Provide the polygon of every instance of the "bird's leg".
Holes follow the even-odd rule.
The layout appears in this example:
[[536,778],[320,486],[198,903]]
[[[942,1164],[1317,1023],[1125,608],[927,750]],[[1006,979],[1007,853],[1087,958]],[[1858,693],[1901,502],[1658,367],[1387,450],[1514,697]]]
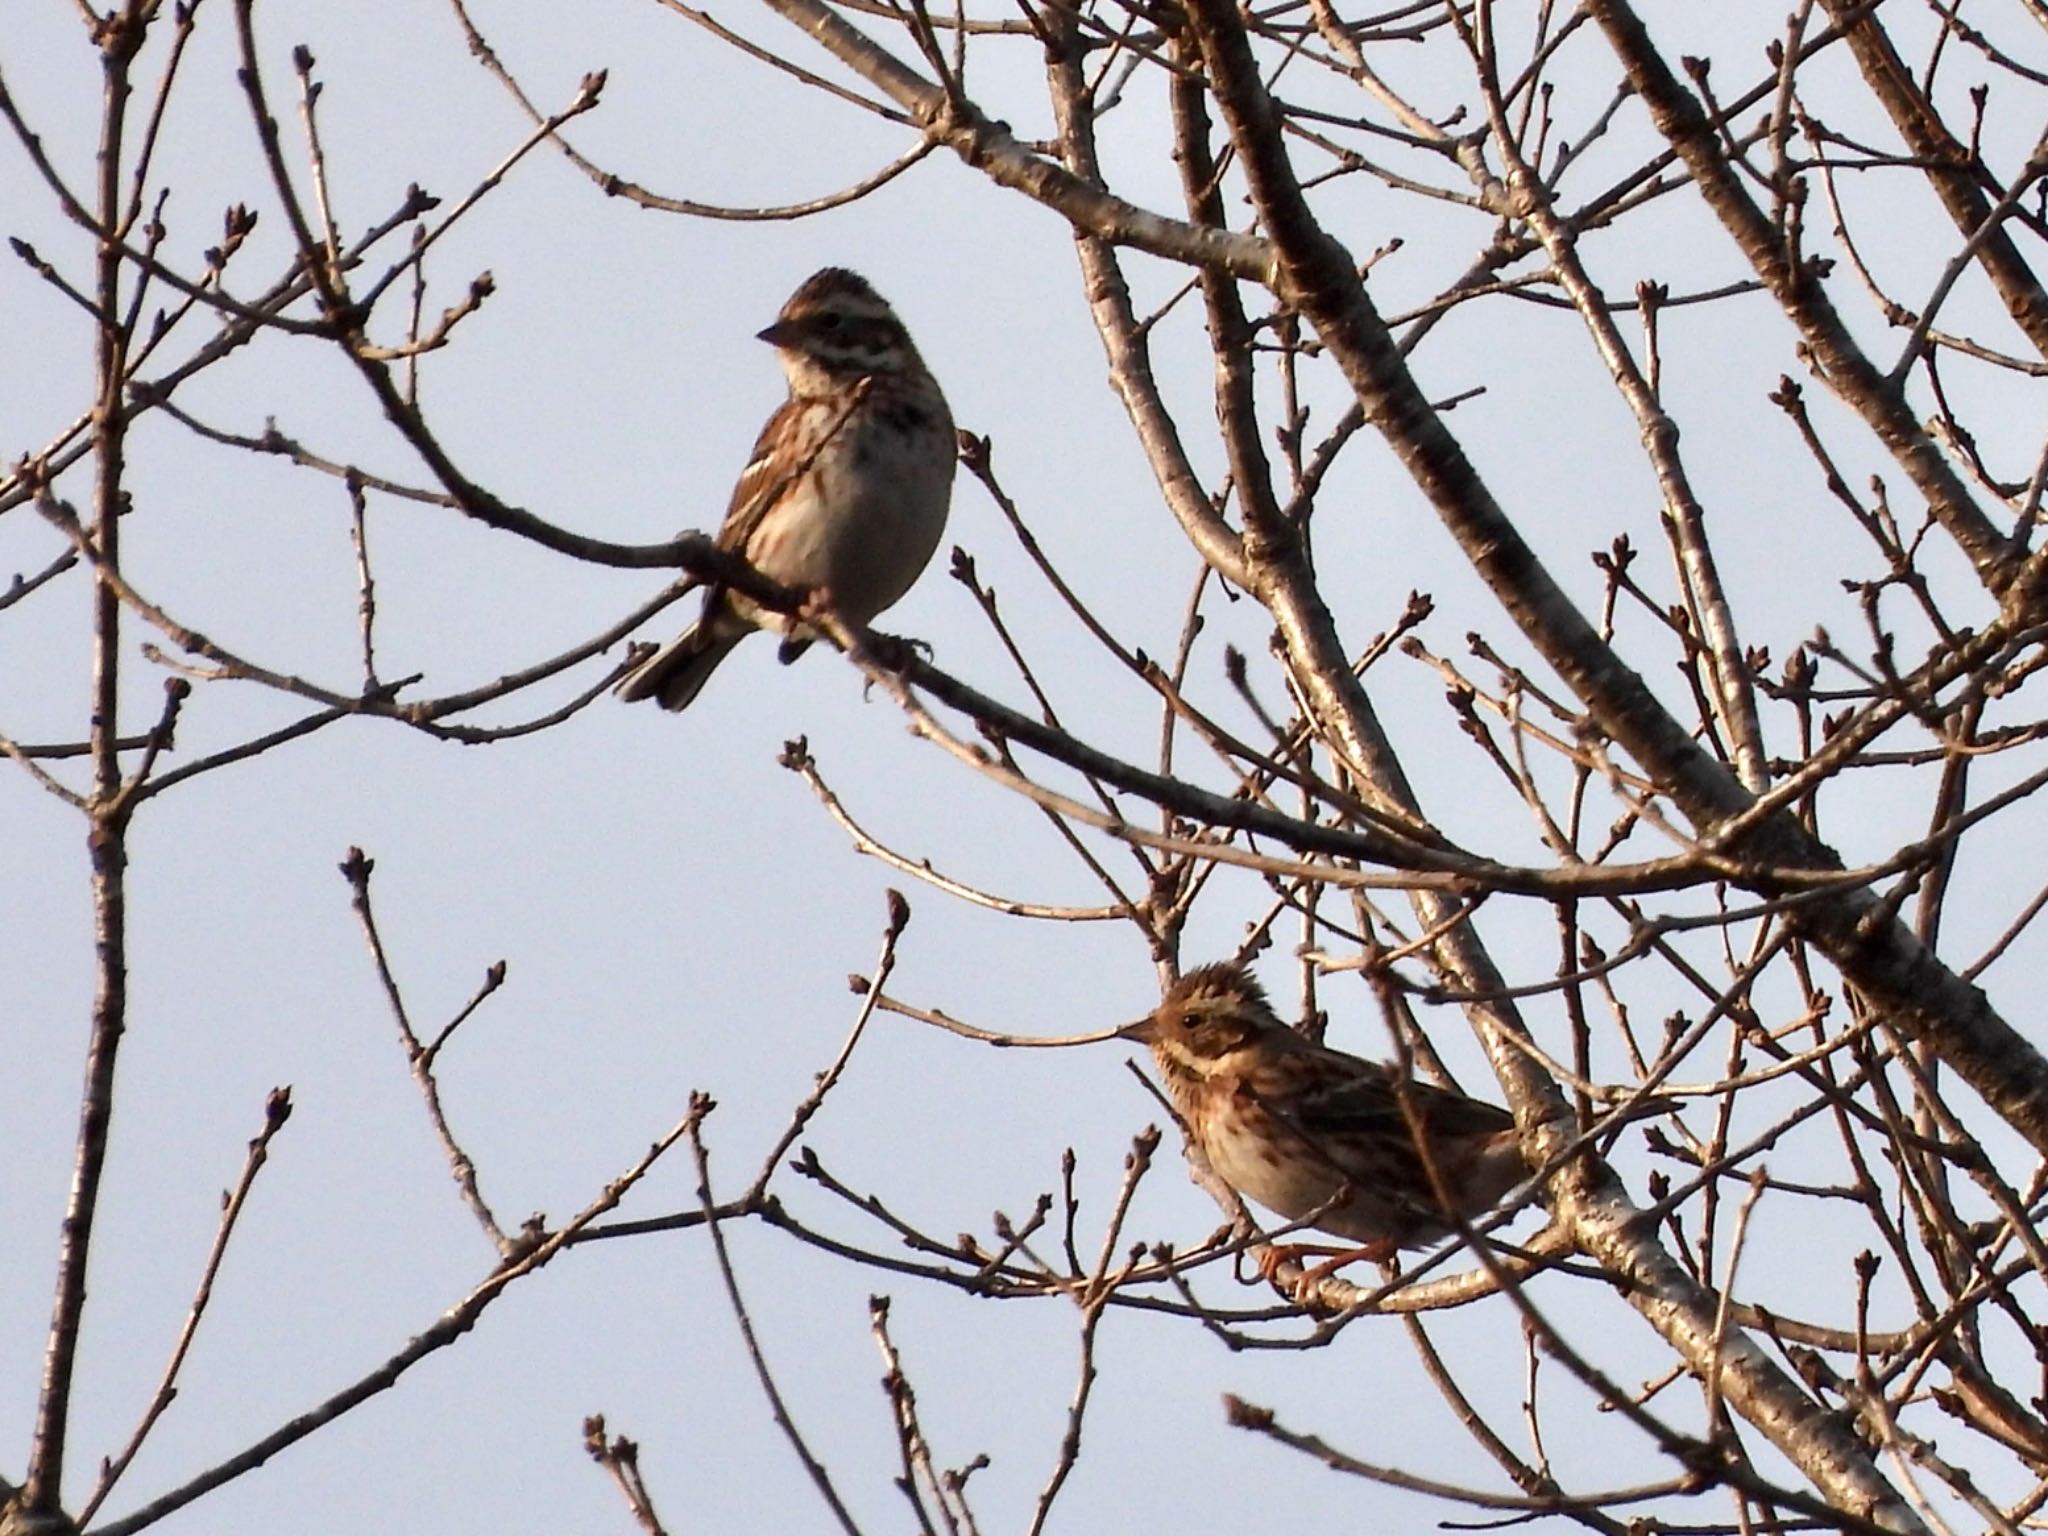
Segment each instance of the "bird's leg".
[[820,585],[804,589],[802,599],[794,612],[779,616],[782,635],[777,651],[777,661],[787,667],[808,650],[817,636],[817,631],[803,621],[808,610],[819,609],[827,613],[834,611],[830,588]]
[[1345,1248],[1300,1244],[1271,1244],[1258,1256],[1257,1267],[1261,1280],[1277,1286],[1276,1273],[1281,1265],[1290,1261],[1300,1263],[1309,1258],[1320,1258],[1322,1262],[1305,1267],[1301,1277],[1290,1287],[1280,1287],[1298,1304],[1302,1304],[1322,1282],[1350,1264],[1362,1261],[1382,1263],[1394,1257],[1398,1250],[1398,1244],[1388,1237],[1368,1243]]
[[913,655],[930,662],[935,653],[930,643],[913,637],[901,636],[870,630],[867,643],[870,654],[878,661],[894,670],[903,671]]

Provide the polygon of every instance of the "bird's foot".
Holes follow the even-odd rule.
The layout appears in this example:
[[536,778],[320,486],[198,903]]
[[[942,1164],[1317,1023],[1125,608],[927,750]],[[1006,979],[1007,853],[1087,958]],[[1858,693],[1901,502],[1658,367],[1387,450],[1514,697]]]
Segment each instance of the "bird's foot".
[[[1259,1278],[1281,1290],[1298,1305],[1307,1305],[1313,1300],[1322,1282],[1349,1265],[1360,1261],[1385,1262],[1399,1250],[1391,1240],[1382,1238],[1366,1244],[1340,1248],[1302,1244],[1269,1244],[1259,1253],[1256,1263]],[[1290,1284],[1282,1284],[1277,1278],[1278,1269],[1289,1261],[1304,1266],[1300,1275]],[[1321,1263],[1305,1264],[1311,1258],[1322,1259]]]
[[868,651],[878,661],[892,670],[902,671],[914,658],[930,662],[936,654],[931,644],[915,637],[900,636],[870,630],[867,640]]

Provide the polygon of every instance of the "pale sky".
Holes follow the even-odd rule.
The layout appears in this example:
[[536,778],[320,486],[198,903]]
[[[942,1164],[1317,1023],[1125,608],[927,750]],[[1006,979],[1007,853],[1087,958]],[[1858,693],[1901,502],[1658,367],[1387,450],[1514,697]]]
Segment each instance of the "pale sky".
[[[1156,1001],[1154,970],[1134,928],[1029,922],[954,901],[862,856],[776,756],[800,734],[852,814],[884,843],[990,892],[1046,903],[1100,905],[1103,892],[1039,813],[909,736],[900,710],[822,649],[788,669],[758,640],[679,718],[602,699],[561,728],[486,748],[350,721],[152,801],[133,834],[130,1034],[97,1237],[67,1486],[82,1494],[154,1390],[266,1093],[290,1083],[297,1112],[277,1140],[220,1277],[178,1397],[100,1518],[118,1517],[307,1410],[373,1368],[462,1298],[495,1257],[458,1200],[408,1071],[336,866],[352,845],[377,860],[373,893],[390,959],[423,1034],[510,965],[439,1064],[446,1109],[506,1222],[561,1223],[666,1132],[701,1088],[720,1102],[707,1127],[718,1194],[735,1195],[833,1055],[873,970],[888,886],[915,909],[892,993],[993,1029],[1059,1035],[1135,1018]],[[1051,558],[1127,644],[1170,657],[1195,572],[1106,381],[1069,239],[1055,218],[939,153],[863,203],[801,222],[718,222],[609,201],[544,148],[436,250],[429,313],[488,269],[497,292],[423,370],[423,396],[444,442],[477,480],[514,504],[582,534],[646,543],[712,525],[782,384],[770,350],[751,338],[814,268],[864,272],[899,309],[964,426],[994,438],[996,469]],[[581,1247],[487,1311],[474,1336],[160,1527],[172,1531],[628,1531],[629,1516],[584,1452],[579,1424],[593,1412],[642,1445],[642,1470],[672,1531],[811,1531],[831,1519],[771,1422],[700,1229]],[[1330,1349],[1234,1353],[1181,1319],[1112,1312],[1081,1455],[1052,1528],[1083,1532],[1336,1521],[1354,1530],[1414,1530],[1455,1507],[1362,1484],[1223,1426],[1219,1396],[1232,1391],[1366,1459],[1499,1488],[1421,1375],[1398,1321],[1368,1320]],[[987,1532],[1021,1530],[1054,1459],[1076,1373],[1077,1311],[1066,1303],[978,1300],[838,1260],[757,1225],[730,1232],[736,1267],[785,1399],[857,1519],[902,1531],[868,1296],[893,1298],[893,1330],[940,1465],[991,1457],[969,1486]],[[1079,1154],[1080,1248],[1092,1255],[1133,1134],[1160,1116],[1113,1044],[1068,1052],[991,1051],[898,1017],[879,1017],[804,1141],[833,1174],[941,1238],[1022,1217]],[[571,136],[586,153],[670,195],[743,205],[800,201],[884,164],[913,142],[746,59],[675,14],[647,5],[476,5],[473,12],[527,88],[550,107],[594,68],[611,71],[600,109]],[[9,1111],[0,1125],[0,1476],[17,1477],[35,1410],[91,995],[91,930],[82,820],[13,769],[0,776],[0,963],[7,977]],[[123,560],[151,599],[243,655],[340,689],[357,686],[356,576],[341,485],[149,417],[138,427]],[[1587,554],[1627,532],[1646,585],[1668,596],[1668,562],[1634,428],[1568,311],[1479,305],[1441,326],[1414,360],[1433,393],[1486,385],[1447,419],[1570,592],[1594,604],[1601,588]],[[1763,398],[1797,357],[1765,302],[1666,316],[1663,362],[1746,640],[1781,657],[1819,623],[1853,631],[1847,537],[1781,416]],[[337,213],[345,230],[372,224],[416,182],[452,201],[526,136],[524,120],[467,52],[451,14],[428,3],[380,10],[266,0],[256,20],[294,169],[303,168],[288,60],[304,42],[325,85],[320,108]],[[662,585],[662,573],[584,567],[440,509],[373,497],[381,671],[464,689],[554,655]],[[968,595],[946,576],[947,546],[977,561],[1073,732],[1149,761],[1156,704],[1104,664],[963,472],[941,555],[883,626],[930,642],[939,665],[1022,708],[1015,672]],[[1435,594],[1429,646],[1466,659],[1465,631],[1482,628],[1509,656],[1528,658],[1388,455],[1362,443],[1317,528],[1319,564],[1355,652],[1416,588]],[[171,186],[167,259],[195,271],[225,205],[264,210],[235,291],[280,269],[287,242],[234,78],[232,13],[202,8],[157,179]],[[428,478],[330,347],[266,336],[178,401],[208,426],[253,435],[269,420],[310,448],[417,485]],[[0,448],[10,462],[46,443],[90,403],[91,333],[23,264],[0,260]],[[1484,774],[1442,707],[1440,678],[1400,658],[1374,673],[1373,695],[1408,753],[1426,802],[1470,848],[1543,859],[1525,810]],[[0,731],[30,743],[81,739],[90,653],[84,581],[76,573],[0,616]],[[15,6],[0,72],[62,172],[89,185],[99,69],[70,8]],[[1482,217],[1365,188],[1341,233],[1362,254],[1402,234],[1373,280],[1383,312],[1436,294],[1485,243]],[[1682,195],[1631,237],[1588,244],[1601,282],[1706,288],[1743,274]],[[1498,1301],[1431,1321],[1440,1345],[1494,1424],[1519,1436],[1524,1357],[1518,1315]],[[1668,1476],[1671,1468],[1548,1376],[1550,1449],[1568,1487]],[[1667,1357],[1637,1318],[1594,1283],[1550,1277],[1533,1289],[1607,1370],[1637,1383]],[[0,222],[79,282],[90,242],[64,223],[11,135],[0,137]],[[201,685],[168,766],[297,718],[307,706],[246,683]],[[1189,673],[1212,709],[1253,730],[1223,681],[1223,643],[1250,656],[1269,708],[1287,704],[1251,601],[1215,604]],[[1168,1134],[1125,1241],[1194,1243],[1218,1225]],[[1187,934],[1188,964],[1229,954],[1270,894],[1246,873],[1221,873]],[[1163,105],[1141,75],[1114,125],[1131,197],[1178,206],[1170,161],[1144,166]],[[1671,46],[1715,54],[1732,92],[1762,69],[1783,5],[1720,5],[1725,32]],[[1161,333],[1158,364],[1212,475],[1219,466],[1199,332]],[[1030,49],[988,54],[969,88],[1032,139],[1048,131]],[[1516,981],[1555,970],[1546,911],[1491,908],[1480,927]],[[2003,927],[2037,878],[1974,870],[1958,953]],[[793,1210],[843,1240],[894,1252],[888,1233],[787,1175],[776,1184]],[[1907,785],[1873,784],[1868,848],[1860,819],[1832,829],[1846,858],[1901,842]],[[696,1202],[687,1148],[678,1148],[625,1202],[624,1217],[673,1213]],[[0,520],[0,580],[43,568],[58,536],[28,508]],[[131,622],[124,655],[124,730],[156,718],[162,673]],[[2032,464],[2034,402],[1974,416],[2006,471]],[[1332,980],[1332,1041],[1384,1055],[1367,990]],[[1470,1033],[1450,1008],[1423,1021],[1462,1081],[1498,1099]],[[1589,83],[1559,132],[1604,107],[1613,72],[1596,38],[1564,74]],[[1891,277],[1923,293],[1951,245],[1884,251]],[[530,718],[573,697],[603,662],[472,723]],[[826,67],[765,10],[722,18]],[[1271,1298],[1206,1271],[1202,1293],[1219,1307]],[[1779,1218],[1761,1206],[1753,1259],[1764,1292]],[[1162,299],[1184,279],[1132,257],[1134,282]],[[1261,964],[1287,994],[1296,929]],[[1614,167],[1632,163],[1643,120],[1624,109]],[[1638,663],[1669,699],[1683,696],[1662,651]],[[1534,1004],[1539,1039],[1562,1038],[1554,1000]],[[1635,999],[1645,1028],[1687,997]],[[1090,845],[1124,880],[1135,868],[1111,843]],[[1658,1400],[1696,1428],[1698,1396]]]

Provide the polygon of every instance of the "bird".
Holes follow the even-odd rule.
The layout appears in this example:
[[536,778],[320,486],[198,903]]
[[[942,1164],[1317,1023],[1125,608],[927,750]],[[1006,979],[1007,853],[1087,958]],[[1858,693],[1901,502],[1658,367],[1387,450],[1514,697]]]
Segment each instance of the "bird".
[[[786,377],[789,397],[769,418],[735,487],[715,543],[782,585],[823,591],[845,621],[863,627],[903,596],[926,567],[945,529],[957,455],[956,434],[946,399],[895,312],[863,277],[842,267],[825,267],[802,282],[759,338],[774,346]],[[719,584],[711,585],[696,623],[621,679],[615,691],[626,702],[653,699],[670,712],[686,708],[733,647],[757,628],[781,632],[780,660],[793,662],[816,636],[792,615],[771,612]]]
[[[1281,1261],[1307,1254],[1335,1255],[1310,1273],[1317,1278],[1361,1258],[1380,1261],[1451,1235],[1457,1222],[1482,1215],[1530,1175],[1510,1112],[1457,1091],[1404,1077],[1396,1068],[1321,1045],[1281,1022],[1257,979],[1240,964],[1220,962],[1189,971],[1173,984],[1153,1013],[1116,1031],[1117,1037],[1145,1044],[1187,1133],[1215,1173],[1241,1195],[1293,1222],[1304,1222],[1357,1246],[1338,1250],[1288,1245],[1269,1247],[1258,1268],[1269,1282]],[[1407,1098],[1429,1152],[1426,1163],[1400,1101]],[[1437,1194],[1438,1184],[1450,1198],[1449,1212]]]

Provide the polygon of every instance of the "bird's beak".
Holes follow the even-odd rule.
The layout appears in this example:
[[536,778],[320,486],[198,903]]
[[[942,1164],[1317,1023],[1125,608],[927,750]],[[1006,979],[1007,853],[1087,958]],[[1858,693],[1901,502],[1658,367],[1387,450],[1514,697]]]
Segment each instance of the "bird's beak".
[[1156,1020],[1154,1016],[1149,1015],[1141,1019],[1117,1028],[1114,1038],[1128,1040],[1150,1045],[1156,1031]]
[[802,332],[800,323],[779,319],[756,334],[758,339],[780,348],[788,347],[800,339]]

